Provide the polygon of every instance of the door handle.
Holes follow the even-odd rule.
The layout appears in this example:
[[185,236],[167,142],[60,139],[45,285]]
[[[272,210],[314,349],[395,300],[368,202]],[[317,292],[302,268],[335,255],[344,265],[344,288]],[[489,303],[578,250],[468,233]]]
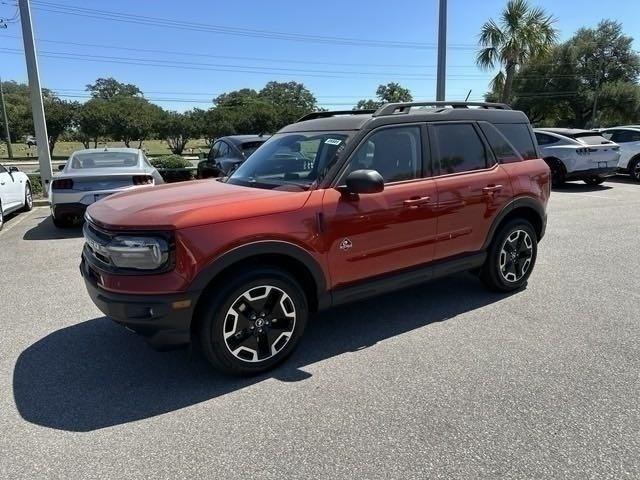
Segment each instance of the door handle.
[[430,196],[425,196],[423,197],[413,197],[409,199],[403,201],[403,205],[406,207],[416,207],[430,202]]
[[5,182],[0,182],[0,185],[5,185]]
[[492,194],[501,190],[504,187],[501,185],[492,185],[482,188],[482,192],[486,194]]

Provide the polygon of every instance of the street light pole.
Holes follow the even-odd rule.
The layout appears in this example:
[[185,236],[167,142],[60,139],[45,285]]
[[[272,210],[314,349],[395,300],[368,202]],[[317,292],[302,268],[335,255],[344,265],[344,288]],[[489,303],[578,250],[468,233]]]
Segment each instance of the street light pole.
[[446,33],[447,25],[447,0],[439,0],[439,16],[438,39],[437,75],[436,92],[436,101],[445,101],[446,60],[446,49],[447,37]]
[[4,97],[4,94],[1,77],[0,79],[0,102],[2,110],[4,127],[5,127],[5,131],[7,147],[8,157],[13,160],[13,155],[10,134],[8,119]]
[[25,55],[29,83],[34,125],[36,138],[40,172],[44,196],[48,196],[49,184],[52,178],[52,171],[47,130],[45,118],[41,87],[40,83],[31,15],[30,9],[29,0],[18,0],[18,4],[20,12]]

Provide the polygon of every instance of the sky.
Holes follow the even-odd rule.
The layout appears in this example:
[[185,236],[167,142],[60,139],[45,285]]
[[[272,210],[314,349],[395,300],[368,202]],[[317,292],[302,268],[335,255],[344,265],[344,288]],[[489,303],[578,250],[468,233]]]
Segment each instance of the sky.
[[[331,109],[350,109],[360,98],[374,98],[377,85],[394,81],[410,89],[415,100],[435,99],[436,50],[438,14],[438,0],[329,0],[315,1],[273,0],[266,2],[243,0],[226,1],[210,0],[31,0],[42,86],[69,100],[86,101],[85,86],[100,77],[110,77],[139,86],[147,98],[167,109],[182,111],[195,107],[208,108],[216,94],[242,88],[260,89],[269,80],[302,82],[314,93],[320,106]],[[481,100],[495,72],[483,72],[474,65],[478,32],[485,21],[499,14],[507,0],[448,0],[447,100],[463,100],[471,89],[470,100]],[[606,10],[600,0],[531,0],[530,4],[542,7],[556,18],[561,40],[567,39],[581,26],[593,27],[605,17],[622,22],[626,34],[635,38],[634,47],[640,51],[640,0],[615,0]],[[19,23],[8,21],[6,29],[0,29],[1,79],[26,82],[27,78]],[[0,18],[11,19],[16,12],[15,0],[0,0]]]

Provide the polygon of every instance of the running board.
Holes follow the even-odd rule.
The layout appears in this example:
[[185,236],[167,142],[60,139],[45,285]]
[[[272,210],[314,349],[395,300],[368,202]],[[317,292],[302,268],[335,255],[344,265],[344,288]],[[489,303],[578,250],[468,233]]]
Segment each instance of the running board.
[[474,269],[483,265],[487,255],[485,251],[430,263],[420,267],[391,274],[380,276],[350,285],[338,288],[331,292],[332,298],[332,306],[344,304],[416,285],[438,278]]

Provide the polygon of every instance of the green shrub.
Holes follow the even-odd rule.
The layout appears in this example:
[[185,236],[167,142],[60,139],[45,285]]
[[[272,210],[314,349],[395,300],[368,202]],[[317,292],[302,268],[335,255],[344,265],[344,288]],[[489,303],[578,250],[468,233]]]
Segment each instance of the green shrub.
[[188,168],[192,167],[192,164],[178,155],[168,155],[150,159],[151,164],[158,169],[160,174],[167,183],[191,180],[193,177],[193,171],[181,170],[180,169]]
[[31,183],[32,194],[34,195],[41,196],[43,192],[42,186],[41,179],[39,174],[28,174],[30,185]]

